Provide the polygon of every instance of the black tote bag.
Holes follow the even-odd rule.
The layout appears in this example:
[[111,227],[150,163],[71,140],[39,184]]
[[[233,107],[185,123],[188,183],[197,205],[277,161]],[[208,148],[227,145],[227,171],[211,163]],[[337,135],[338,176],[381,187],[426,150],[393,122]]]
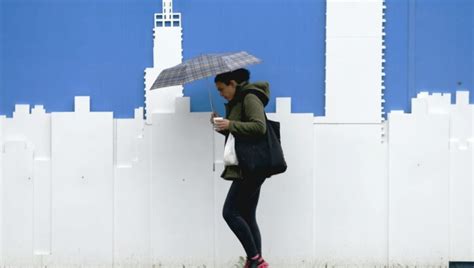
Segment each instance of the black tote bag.
[[[235,149],[240,168],[243,174],[249,174],[268,178],[274,175],[282,173],[287,170],[287,166],[281,145],[280,132],[280,122],[269,120],[265,113],[266,128],[266,132],[263,136],[257,137],[239,135],[235,135]],[[242,115],[244,113],[242,104]]]

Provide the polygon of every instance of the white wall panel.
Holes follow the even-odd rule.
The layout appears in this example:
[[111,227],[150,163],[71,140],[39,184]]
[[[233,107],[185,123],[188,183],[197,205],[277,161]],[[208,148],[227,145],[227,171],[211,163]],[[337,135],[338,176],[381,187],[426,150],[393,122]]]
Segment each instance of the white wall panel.
[[3,246],[3,203],[4,205],[3,198],[3,175],[4,169],[3,165],[4,147],[4,143],[3,136],[4,128],[5,116],[0,116],[0,193],[2,193],[0,197],[0,250],[0,265],[4,265]]
[[0,220],[0,232],[0,264],[4,265],[3,254],[3,163],[4,147],[3,136],[5,117],[4,115],[0,116],[0,193],[2,193],[0,197]]
[[152,194],[151,198],[152,248],[153,262],[168,267],[180,267],[195,264],[211,266],[213,262],[214,250],[214,217],[213,213],[214,193],[212,146],[212,130],[209,124],[210,113],[190,113],[190,98],[176,98],[176,114],[153,114],[152,145]]
[[151,184],[150,180],[151,168],[150,162],[151,142],[151,126],[144,126],[143,113],[143,108],[136,110],[135,119],[116,119],[116,157],[114,183],[114,265],[121,267],[128,267],[125,265],[136,267],[150,267],[150,253],[150,188]]
[[52,223],[51,218],[51,199],[52,195],[51,190],[51,161],[43,159],[35,159],[33,163],[34,181],[33,189],[34,193],[34,252],[35,255],[51,255],[51,250]]
[[457,146],[450,149],[450,180],[449,191],[450,201],[449,206],[450,210],[449,225],[449,256],[451,260],[474,261],[473,248],[473,200],[472,196],[473,188],[473,178],[472,165],[473,161],[472,146],[468,149],[459,149]]
[[449,189],[450,223],[449,233],[450,243],[450,252],[449,256],[451,260],[474,261],[473,232],[473,182],[473,155],[472,144],[468,140],[473,137],[473,105],[469,105],[469,96],[468,92],[457,92],[456,97],[456,104],[451,106],[450,135],[449,153],[450,159],[449,171],[450,181]]
[[314,124],[315,156],[313,162],[314,171],[315,221],[315,229],[316,259],[318,263],[343,267],[370,267],[381,266],[387,262],[387,218],[388,214],[387,207],[388,180],[386,171],[387,144],[381,142],[380,130],[381,124]]
[[30,105],[16,105],[12,118],[5,119],[4,141],[9,142],[22,141],[32,150],[33,156],[33,174],[31,177],[33,184],[33,253],[40,255],[51,253],[51,166],[50,158],[51,154],[51,115],[46,113],[42,105],[36,105],[30,110]]
[[138,108],[140,109],[135,109],[135,117],[132,119],[114,119],[114,130],[115,136],[114,141],[115,145],[114,164],[118,167],[129,167],[141,159],[144,155],[140,155],[139,146],[143,140],[144,134],[145,122],[143,119],[143,108]]
[[76,97],[76,112],[52,113],[52,220],[53,224],[52,241],[52,257],[49,261],[49,266],[62,267],[76,263],[80,263],[84,265],[111,265],[113,257],[113,118],[112,112],[88,112],[84,107],[89,105],[89,99],[85,97]]
[[3,151],[3,188],[1,193],[3,206],[2,225],[2,243],[5,265],[16,267],[23,266],[31,266],[33,263],[33,204],[33,152],[24,141],[12,141],[4,144]]
[[441,114],[429,114],[415,107],[419,111],[414,114],[389,113],[389,195],[390,199],[389,206],[389,256],[391,264],[412,265],[447,265],[449,249],[449,116]]

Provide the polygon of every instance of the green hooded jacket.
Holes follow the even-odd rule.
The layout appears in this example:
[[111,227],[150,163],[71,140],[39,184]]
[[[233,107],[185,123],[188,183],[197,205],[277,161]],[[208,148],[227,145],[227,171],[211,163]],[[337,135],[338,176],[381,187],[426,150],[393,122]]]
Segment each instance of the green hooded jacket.
[[[237,85],[235,94],[232,100],[225,104],[226,116],[225,118],[230,121],[228,130],[218,131],[220,133],[226,136],[226,143],[229,132],[233,134],[248,136],[255,136],[264,135],[266,132],[266,124],[264,107],[268,104],[270,97],[269,82],[262,81],[253,83],[243,82]],[[222,179],[229,180],[242,179],[241,171],[238,165],[231,166],[226,166],[221,175]],[[243,103],[247,121],[242,122],[242,112],[241,110],[242,104]],[[249,90],[253,91],[256,94],[246,94]],[[245,95],[243,101],[242,98],[244,93]]]

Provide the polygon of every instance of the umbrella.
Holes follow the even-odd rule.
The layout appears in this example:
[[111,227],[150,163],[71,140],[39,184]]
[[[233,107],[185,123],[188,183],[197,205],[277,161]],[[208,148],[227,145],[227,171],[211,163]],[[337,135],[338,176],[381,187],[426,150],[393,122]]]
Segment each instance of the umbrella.
[[[201,55],[186,61],[173,67],[165,69],[162,71],[154,82],[150,90],[153,90],[159,88],[185,84],[196,80],[242,68],[248,65],[261,63],[261,60],[250,54],[244,51],[237,52],[217,53]],[[208,93],[212,111],[215,112],[211,95],[210,88],[208,88]]]
[[188,60],[171,68],[168,68],[162,71],[152,85],[151,90],[164,87],[180,85],[203,78],[235,70],[244,67],[248,65],[260,63],[261,60],[250,54],[244,51],[237,52],[201,55],[197,57]]

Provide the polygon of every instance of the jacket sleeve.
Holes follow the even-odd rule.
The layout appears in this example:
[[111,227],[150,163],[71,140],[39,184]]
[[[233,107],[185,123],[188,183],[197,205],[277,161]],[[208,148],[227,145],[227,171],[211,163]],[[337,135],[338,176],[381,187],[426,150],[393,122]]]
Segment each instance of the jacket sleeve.
[[254,94],[247,94],[243,101],[244,108],[248,122],[243,122],[239,121],[231,120],[229,126],[229,131],[233,134],[241,135],[246,136],[260,136],[266,134],[266,124],[263,104],[258,97]]

